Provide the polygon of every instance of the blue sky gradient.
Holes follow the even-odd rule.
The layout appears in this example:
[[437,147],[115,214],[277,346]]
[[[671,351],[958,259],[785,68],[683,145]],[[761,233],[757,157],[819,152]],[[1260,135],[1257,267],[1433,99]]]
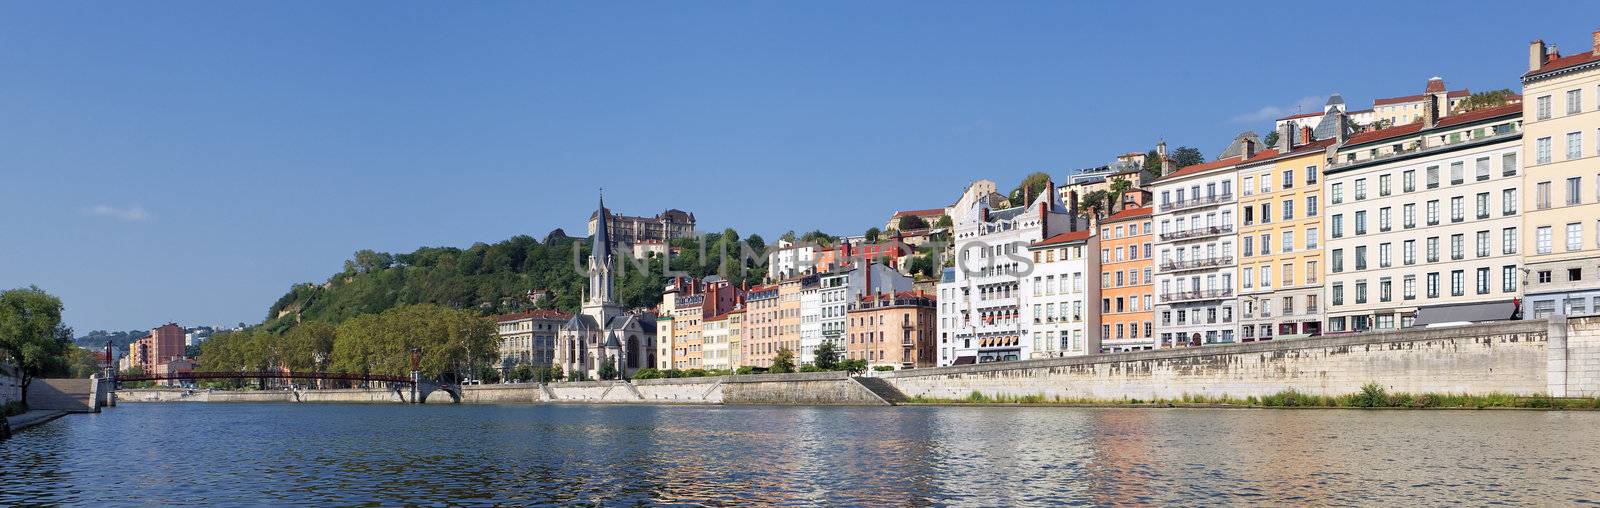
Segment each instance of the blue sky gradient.
[[1597,20],[1550,15],[1593,10],[1584,2],[1529,11],[1507,3],[1448,7],[1394,2],[1186,5],[1097,2],[786,2],[522,3],[320,2],[6,3],[0,6],[0,240],[0,287],[37,285],[65,299],[68,323],[80,331],[261,321],[269,304],[296,282],[322,281],[358,248],[405,252],[425,244],[462,246],[559,228],[580,232],[600,186],[619,213],[650,214],[672,206],[695,212],[703,229],[730,227],[771,238],[788,229],[856,234],[898,209],[944,206],[972,179],[989,178],[1008,188],[1029,171],[1064,173],[1166,140],[1214,155],[1240,130],[1269,131],[1271,119],[1338,90],[1358,109],[1375,97],[1418,93],[1429,76],[1443,76],[1452,88],[1518,88],[1529,40],[1542,37],[1572,52],[1586,48]]

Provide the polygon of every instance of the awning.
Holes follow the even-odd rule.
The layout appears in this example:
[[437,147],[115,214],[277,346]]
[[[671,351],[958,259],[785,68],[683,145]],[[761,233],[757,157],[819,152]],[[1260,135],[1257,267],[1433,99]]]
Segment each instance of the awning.
[[1518,319],[1519,311],[1519,301],[1514,299],[1502,301],[1439,305],[1418,308],[1413,326],[1423,326],[1446,323],[1496,321]]

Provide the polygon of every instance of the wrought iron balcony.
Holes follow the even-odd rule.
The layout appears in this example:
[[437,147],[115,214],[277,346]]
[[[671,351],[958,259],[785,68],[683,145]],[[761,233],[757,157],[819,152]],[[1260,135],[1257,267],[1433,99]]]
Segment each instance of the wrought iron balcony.
[[1230,202],[1234,199],[1232,193],[1224,193],[1207,196],[1191,198],[1186,200],[1166,202],[1161,204],[1160,209],[1162,212],[1166,212],[1219,204]]
[[1214,256],[1212,257],[1186,260],[1168,261],[1161,263],[1162,272],[1172,272],[1192,270],[1224,266],[1233,264],[1233,256]]
[[1217,289],[1192,291],[1170,292],[1162,295],[1164,302],[1180,302],[1210,300],[1229,298],[1233,297],[1233,291],[1230,287],[1225,289]]
[[1234,225],[1228,225],[1201,227],[1163,233],[1158,236],[1163,241],[1170,241],[1195,238],[1202,238],[1215,236],[1232,233],[1234,230]]

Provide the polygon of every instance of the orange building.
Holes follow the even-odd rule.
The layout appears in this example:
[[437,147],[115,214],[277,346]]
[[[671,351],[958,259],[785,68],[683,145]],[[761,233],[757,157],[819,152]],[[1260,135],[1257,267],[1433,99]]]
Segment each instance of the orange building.
[[1100,244],[1102,260],[1101,316],[1101,347],[1104,352],[1117,352],[1146,350],[1155,348],[1152,276],[1154,263],[1151,207],[1124,210],[1103,220],[1100,226]]
[[865,359],[870,367],[888,366],[897,369],[923,368],[937,366],[936,343],[937,303],[934,296],[920,291],[903,291],[892,294],[866,295],[852,304],[847,312],[847,335],[846,356],[851,359]]

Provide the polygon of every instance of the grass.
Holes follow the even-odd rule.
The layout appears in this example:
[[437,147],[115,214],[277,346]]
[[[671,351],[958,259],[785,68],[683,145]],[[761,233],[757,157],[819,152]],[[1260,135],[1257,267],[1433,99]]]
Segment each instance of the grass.
[[1265,396],[1234,397],[1185,394],[1176,399],[1100,399],[1073,397],[1047,396],[1041,393],[1024,395],[988,394],[975,390],[963,398],[942,398],[917,395],[906,400],[912,404],[975,404],[1125,406],[1138,405],[1175,406],[1219,406],[1285,408],[1406,408],[1415,409],[1438,408],[1464,409],[1506,408],[1561,409],[1600,409],[1600,398],[1556,398],[1545,395],[1521,396],[1504,393],[1492,393],[1477,395],[1428,392],[1419,394],[1401,392],[1391,393],[1377,383],[1367,383],[1358,392],[1341,395],[1315,395],[1288,389]]

